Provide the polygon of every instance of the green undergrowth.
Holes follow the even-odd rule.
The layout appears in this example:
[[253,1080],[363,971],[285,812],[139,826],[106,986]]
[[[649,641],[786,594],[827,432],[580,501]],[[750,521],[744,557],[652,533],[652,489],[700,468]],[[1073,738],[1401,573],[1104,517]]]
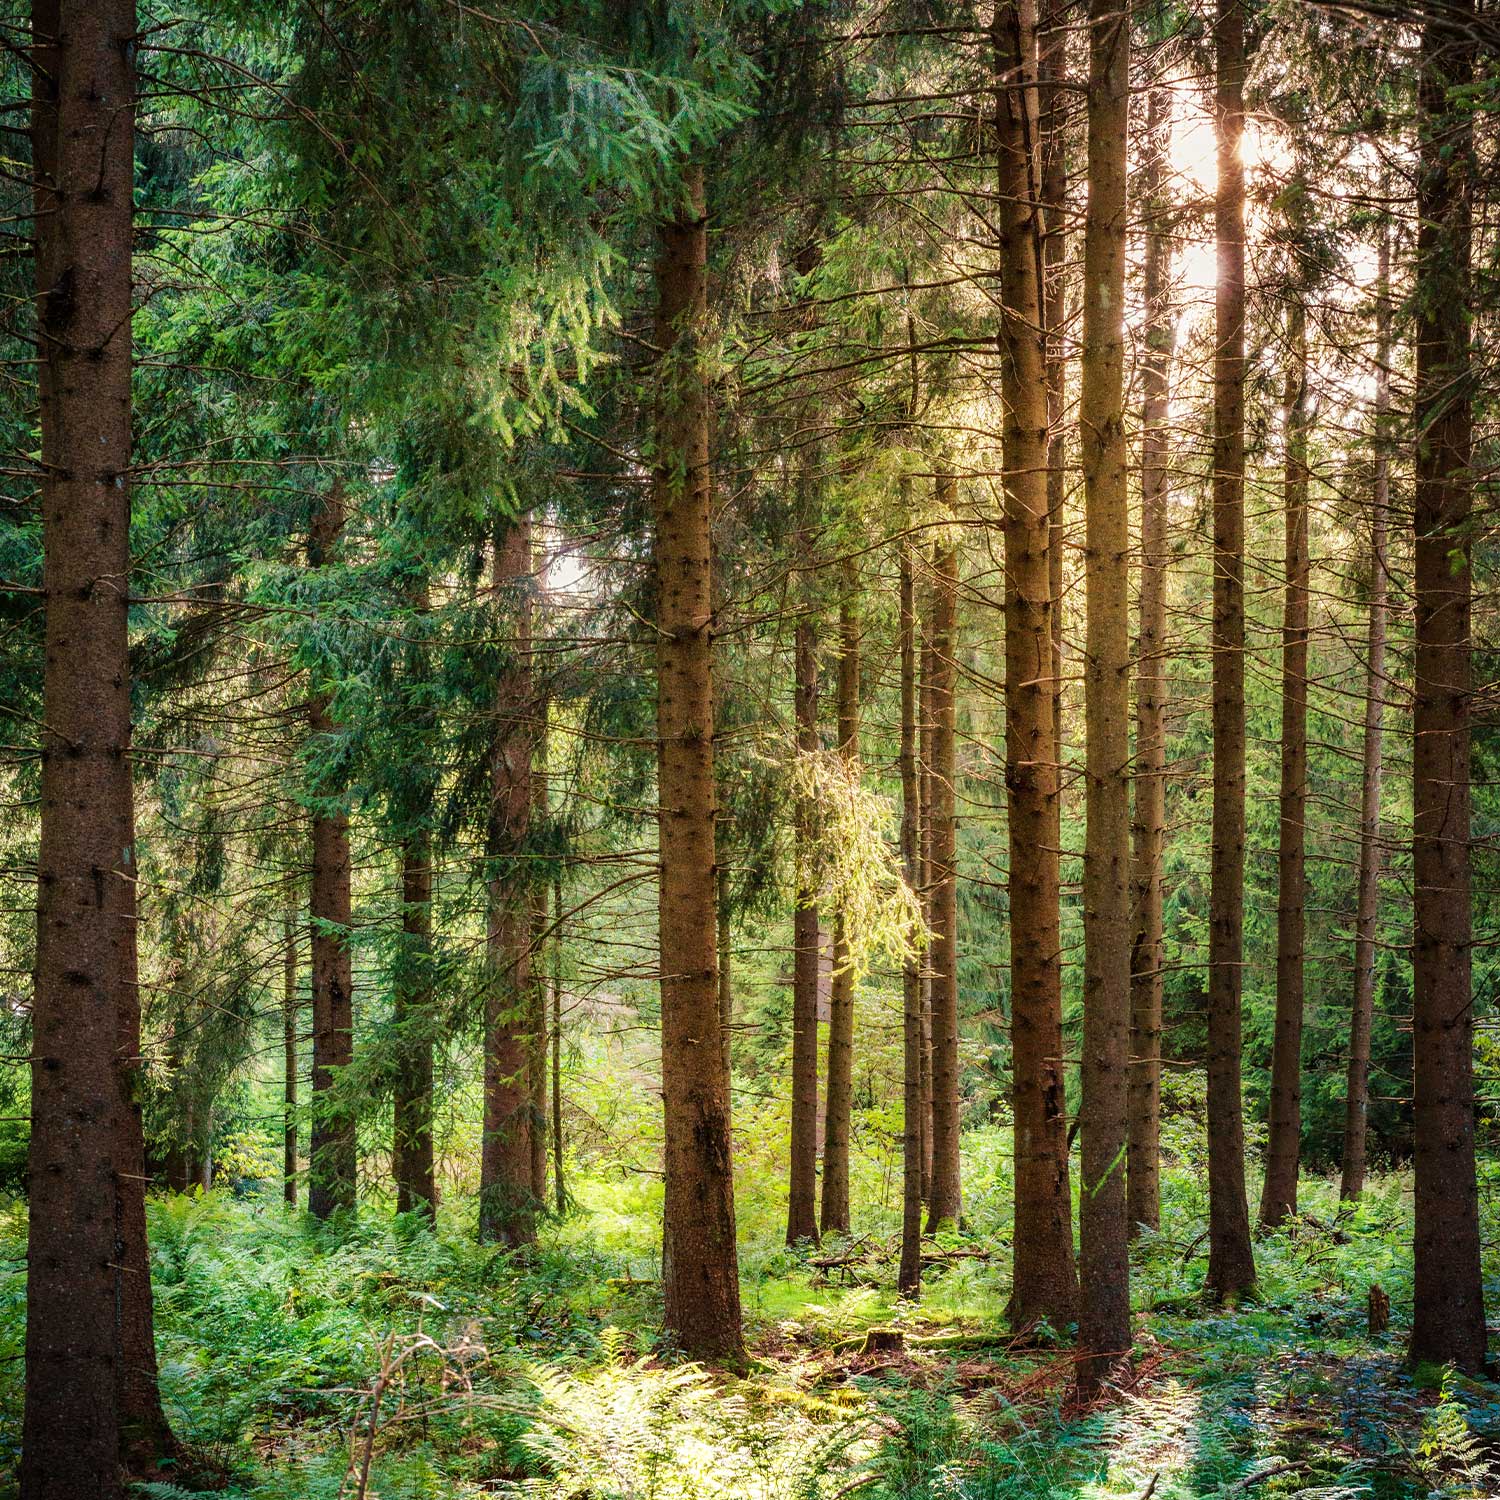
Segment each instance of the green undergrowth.
[[[1067,1331],[1042,1329],[1024,1342],[1007,1338],[1008,1233],[1001,1193],[972,1192],[968,1225],[934,1240],[921,1304],[894,1296],[891,1226],[875,1221],[860,1237],[793,1252],[765,1233],[745,1239],[743,1289],[753,1364],[742,1376],[703,1372],[676,1359],[662,1340],[653,1186],[602,1180],[576,1182],[577,1208],[546,1226],[539,1248],[524,1256],[475,1245],[463,1203],[446,1212],[440,1233],[372,1209],[336,1233],[286,1210],[270,1191],[159,1198],[150,1205],[162,1394],[197,1471],[139,1491],[162,1500],[213,1492],[238,1500],[399,1499],[529,1493],[581,1500],[897,1500],[1122,1496],[1138,1500],[1493,1494],[1500,1491],[1500,1401],[1495,1388],[1438,1371],[1407,1372],[1401,1359],[1409,1297],[1409,1195],[1396,1177],[1378,1181],[1357,1210],[1341,1209],[1329,1184],[1307,1184],[1304,1217],[1258,1242],[1259,1292],[1237,1308],[1211,1308],[1201,1297],[1206,1248],[1196,1174],[1171,1173],[1165,1191],[1167,1229],[1136,1243],[1137,1383],[1118,1400],[1082,1413],[1070,1407]],[[12,1476],[19,1434],[24,1272],[22,1212],[13,1207],[4,1219],[0,1289],[0,1471]],[[1372,1281],[1391,1294],[1393,1327],[1371,1339],[1365,1306]],[[864,1350],[870,1329],[900,1330],[905,1347]]]

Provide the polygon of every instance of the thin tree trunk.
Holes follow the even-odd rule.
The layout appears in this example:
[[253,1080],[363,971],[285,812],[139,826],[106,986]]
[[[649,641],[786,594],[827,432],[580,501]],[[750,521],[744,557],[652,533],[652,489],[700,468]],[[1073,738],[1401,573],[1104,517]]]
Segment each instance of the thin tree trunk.
[[1308,408],[1306,311],[1300,296],[1294,296],[1289,315],[1288,339],[1290,364],[1285,395],[1286,441],[1284,490],[1286,579],[1282,637],[1282,690],[1276,994],[1267,1155],[1260,1213],[1260,1224],[1272,1229],[1296,1212],[1301,1138],[1301,1062],[1305,977],[1305,911],[1307,895],[1305,836],[1307,802],[1308,624],[1309,619]]
[[491,749],[491,801],[488,839],[489,873],[488,963],[484,1071],[484,1123],[481,1159],[479,1238],[515,1247],[535,1241],[537,1206],[532,1177],[531,1030],[535,1021],[531,965],[530,873],[526,863],[532,802],[532,765],[535,743],[531,653],[531,530],[529,517],[517,518],[495,539],[491,588],[513,631],[508,660],[497,681],[494,736]]
[[[357,1150],[355,1111],[338,1086],[339,1072],[352,1062],[352,959],[349,944],[352,908],[349,820],[346,812],[329,810],[327,803],[338,800],[343,788],[314,783],[313,791],[323,803],[311,818],[312,874],[310,894],[313,1045],[311,1086],[312,1102],[308,1206],[314,1216],[324,1220],[337,1213],[352,1212],[356,1206]],[[309,541],[309,565],[320,568],[329,560],[347,522],[343,482],[334,482],[312,524]],[[316,687],[309,706],[309,725],[314,742],[334,738],[338,727],[330,716],[330,695]]]
[[561,924],[563,912],[561,878],[555,875],[552,885],[553,919],[551,990],[552,998],[551,1061],[552,1065],[552,1119],[551,1138],[553,1154],[553,1179],[556,1212],[560,1217],[565,1213],[567,1205],[564,1171],[564,1140],[562,1126],[563,1097],[562,1086],[562,945]]
[[393,1126],[393,1173],[397,1190],[397,1213],[419,1210],[432,1222],[437,1204],[433,1146],[433,994],[431,905],[433,892],[431,837],[425,829],[417,829],[404,841],[402,851],[402,947],[394,986],[393,1011],[399,1052],[394,1091]]
[[[547,883],[532,878],[530,884],[531,917],[528,961],[530,980],[528,991],[532,1012],[528,1028],[528,1069],[531,1093],[529,1129],[531,1188],[533,1197],[539,1207],[547,1202],[548,1127],[548,1027],[550,1008],[544,957],[548,917],[549,894]],[[532,790],[533,832],[547,823],[549,812],[547,765],[548,705],[545,694],[537,699]]]
[[[821,1233],[850,1232],[849,1161],[853,1084],[853,1054],[855,986],[845,933],[845,917],[840,909],[835,916],[827,1069],[821,1211]],[[837,681],[837,721],[838,751],[850,777],[859,777],[859,735],[860,689],[858,583],[853,561],[844,564],[840,617],[840,650]]]
[[1208,996],[1207,1096],[1210,1218],[1208,1287],[1220,1298],[1234,1300],[1251,1288],[1255,1280],[1246,1194],[1241,1079],[1243,905],[1245,843],[1244,538],[1245,222],[1244,171],[1240,153],[1245,65],[1244,0],[1218,0],[1214,27],[1218,182],[1214,213],[1218,266],[1215,314],[1214,405],[1212,699],[1213,793]]
[[717,873],[716,903],[718,927],[718,997],[722,1058],[725,1071],[732,1076],[732,1040],[734,1020],[733,985],[733,957],[731,904],[732,900],[730,871],[727,866],[722,866]]
[[1390,461],[1388,428],[1391,402],[1392,313],[1390,291],[1390,220],[1383,220],[1380,242],[1376,315],[1377,335],[1371,535],[1371,588],[1368,630],[1353,995],[1340,1198],[1357,1199],[1362,1193],[1365,1177],[1370,1065],[1376,969],[1380,863],[1380,823],[1387,596],[1386,549]]
[[[960,1155],[959,1041],[957,977],[957,905],[955,785],[957,603],[959,566],[956,536],[951,533],[938,543],[934,559],[931,810],[931,877],[932,1178],[928,1217],[929,1230],[960,1221],[962,1214]],[[955,523],[956,480],[946,474],[937,479],[938,509],[947,521]]]
[[660,948],[665,1162],[663,1281],[666,1326],[690,1356],[738,1361],[743,1359],[730,1136],[730,1097],[718,1043],[715,820],[710,414],[703,345],[706,320],[706,207],[702,170],[684,169],[681,213],[660,226],[656,281],[658,308],[656,337],[662,360],[656,426],[658,463],[653,478],[658,690],[658,792],[660,803]]
[[1011,1322],[1023,1328],[1044,1317],[1060,1328],[1074,1319],[1076,1291],[1062,1063],[1058,852],[1058,782],[1053,614],[1047,483],[1047,408],[1037,221],[1037,67],[1034,0],[997,0],[992,31],[996,75],[1003,310],[999,336],[1004,403],[1006,756],[1011,916],[1011,980],[1015,1155],[1015,1215]]
[[1469,343],[1473,122],[1466,106],[1450,104],[1449,91],[1468,87],[1474,74],[1473,7],[1467,0],[1425,16],[1419,78],[1416,303],[1415,643],[1413,860],[1414,916],[1413,996],[1415,1221],[1413,1322],[1409,1354],[1413,1363],[1451,1363],[1473,1375],[1484,1369],[1487,1341],[1480,1266],[1472,1057],[1470,822],[1472,395]]
[[[916,954],[903,967],[903,1205],[898,1291],[903,1298],[914,1299],[920,1295],[923,1186],[922,1135],[922,1017],[921,956]],[[899,546],[900,751],[899,766],[902,791],[901,848],[906,881],[915,890],[918,884],[920,806],[917,758],[917,692],[916,631],[912,544],[904,538]]]
[[1164,944],[1163,939],[1163,852],[1165,839],[1166,693],[1166,624],[1169,373],[1175,335],[1168,304],[1170,293],[1171,241],[1161,218],[1170,129],[1170,93],[1157,87],[1148,93],[1143,190],[1145,227],[1144,301],[1146,312],[1145,353],[1142,367],[1141,544],[1133,847],[1135,912],[1132,957],[1130,1122],[1128,1156],[1127,1211],[1131,1227],[1160,1228],[1160,1099]]
[[1085,969],[1081,1112],[1079,1394],[1089,1399],[1129,1361],[1131,1346],[1129,1236],[1126,1196],[1130,1019],[1129,612],[1129,526],[1123,396],[1127,141],[1129,92],[1129,12],[1112,0],[1090,0],[1090,64],[1088,123],[1088,203],[1085,234],[1084,339],[1080,419],[1086,499],[1086,851],[1084,877]]
[[[935,660],[932,644],[934,592],[930,578],[921,592],[923,608],[918,610],[921,629],[918,744],[918,890],[925,924],[930,932],[932,925],[932,872],[931,849],[933,695]],[[932,960],[930,946],[922,961],[920,1006],[921,1044],[921,1119],[922,1202],[931,1203],[933,1163],[932,1014]],[[923,560],[930,574],[931,549],[923,547]]]
[[130,562],[132,204],[135,90],[133,0],[37,0],[32,9],[34,222],[42,453],[40,490],[46,633],[36,968],[33,996],[25,1388],[20,1486],[25,1500],[120,1495],[122,1465],[136,1473],[173,1446],[157,1392],[144,1202],[145,1164],[138,1105],[140,1057],[127,599]]
[[[818,1240],[816,1189],[817,1166],[819,918],[813,890],[799,890],[794,915],[794,949],[789,1200],[786,1238],[788,1245]],[[803,754],[818,750],[818,670],[812,618],[804,614],[795,624],[794,701],[798,749]],[[807,862],[806,846],[815,836],[812,808],[803,805],[795,810],[799,865]]]
[[283,1050],[284,1058],[283,1193],[286,1204],[295,1209],[298,1201],[298,1135],[297,1118],[299,1071],[298,927],[296,909],[289,900],[284,913],[283,934]]

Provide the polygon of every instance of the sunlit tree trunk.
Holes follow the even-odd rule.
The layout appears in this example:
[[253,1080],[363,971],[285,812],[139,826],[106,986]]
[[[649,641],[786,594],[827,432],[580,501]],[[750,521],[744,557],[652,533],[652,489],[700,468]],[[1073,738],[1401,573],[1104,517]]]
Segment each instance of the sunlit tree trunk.
[[[903,1177],[901,1249],[897,1288],[901,1296],[915,1299],[920,1293],[923,1186],[922,1137],[922,996],[920,955],[915,955],[904,964],[902,980],[903,1014]],[[919,798],[917,756],[917,666],[915,592],[911,541],[903,539],[899,544],[900,736],[899,768],[902,791],[901,850],[906,881],[915,890],[918,883]]]
[[[918,700],[918,887],[924,921],[930,931],[932,924],[932,750],[933,716],[932,701],[935,661],[932,645],[934,592],[930,580],[932,548],[923,546],[921,556],[927,578],[924,586],[915,581],[920,629],[920,678]],[[921,1112],[920,1119],[923,1203],[931,1202],[933,1161],[932,1014],[932,963],[930,950],[924,955],[921,971],[920,1017],[921,1035]]]
[[1309,426],[1306,311],[1300,296],[1294,296],[1287,325],[1289,365],[1285,395],[1286,443],[1284,489],[1286,574],[1282,636],[1282,698],[1275,1026],[1271,1077],[1268,1144],[1260,1214],[1261,1225],[1275,1227],[1296,1210],[1301,1138],[1301,1052],[1304,1006],[1305,958],[1307,759],[1309,575],[1308,494],[1308,432]]
[[[835,912],[826,1095],[821,1210],[821,1233],[850,1231],[849,1158],[852,1105],[855,984],[845,932],[845,917],[841,910]],[[839,754],[850,776],[859,776],[860,678],[858,584],[856,569],[851,561],[843,569],[840,609],[840,640],[837,685],[837,729]]]
[[[318,1219],[355,1210],[357,1181],[357,1119],[346,1089],[339,1087],[340,1075],[353,1061],[352,960],[349,937],[352,923],[352,885],[349,819],[341,804],[342,789],[319,776],[312,787],[321,804],[311,818],[312,869],[310,890],[312,1010],[311,1134],[309,1152],[308,1209]],[[331,559],[348,518],[342,482],[333,483],[314,519],[309,538],[309,564],[319,568]],[[309,702],[309,721],[315,753],[337,734],[328,688],[320,685]]]
[[1360,1197],[1366,1172],[1369,1081],[1376,972],[1380,863],[1380,820],[1383,760],[1382,736],[1385,680],[1387,581],[1386,539],[1390,494],[1389,422],[1391,405],[1392,312],[1390,290],[1390,220],[1383,220],[1379,251],[1376,316],[1376,388],[1374,408],[1374,468],[1371,503],[1371,576],[1366,658],[1366,685],[1363,738],[1360,837],[1355,930],[1354,978],[1340,1194],[1344,1200]]
[[656,341],[661,354],[653,486],[658,688],[658,775],[660,807],[660,948],[665,1161],[663,1276],[666,1326],[689,1355],[735,1361],[743,1358],[730,1135],[729,1081],[721,1062],[717,985],[711,494],[708,374],[704,366],[707,315],[705,194],[701,168],[684,170],[681,212],[660,226],[656,281],[658,300]]
[[1134,922],[1132,961],[1130,1113],[1126,1212],[1132,1227],[1160,1228],[1160,1100],[1163,980],[1163,853],[1165,838],[1166,694],[1166,626],[1169,374],[1175,336],[1170,310],[1171,241],[1162,217],[1170,119],[1170,93],[1158,87],[1148,93],[1142,192],[1146,217],[1144,259],[1145,351],[1142,363],[1141,526],[1133,851]]
[[932,1130],[932,1176],[928,1218],[929,1230],[961,1219],[958,986],[957,981],[957,882],[955,800],[957,604],[959,569],[955,507],[956,480],[946,474],[937,479],[938,510],[951,529],[938,543],[934,557],[931,808],[930,813],[931,948]]
[[490,809],[487,848],[489,872],[484,1068],[484,1117],[481,1159],[479,1238],[509,1245],[527,1244],[535,1239],[537,1202],[532,1177],[532,1028],[535,1022],[531,952],[530,872],[527,861],[532,805],[532,767],[536,737],[531,655],[531,529],[528,516],[509,522],[494,542],[491,589],[510,631],[507,659],[496,686],[495,719],[490,756]]
[[1129,12],[1112,0],[1089,0],[1088,202],[1085,228],[1084,331],[1080,419],[1086,504],[1086,847],[1084,877],[1085,975],[1081,1107],[1079,1395],[1090,1399],[1129,1359],[1131,1345],[1129,1239],[1126,1197],[1130,1017],[1129,610],[1129,527],[1123,397],[1127,139],[1129,92]]
[[1471,958],[1470,811],[1472,428],[1472,378],[1469,345],[1473,124],[1468,105],[1452,102],[1451,91],[1469,86],[1474,74],[1474,14],[1471,0],[1457,1],[1424,17],[1419,73],[1415,365],[1415,642],[1413,858],[1414,912],[1413,1002],[1415,1223],[1413,1320],[1409,1353],[1413,1362],[1449,1363],[1476,1375],[1484,1368],[1487,1342],[1481,1275],[1475,1148]]
[[1218,183],[1214,209],[1218,266],[1215,312],[1214,403],[1212,696],[1213,796],[1209,934],[1207,1096],[1210,1218],[1208,1287],[1220,1298],[1233,1300],[1254,1286],[1255,1277],[1246,1194],[1241,1079],[1243,912],[1245,841],[1244,389],[1245,375],[1245,213],[1244,170],[1240,152],[1245,67],[1244,0],[1219,0],[1214,25]]
[[1073,1250],[1062,1055],[1057,827],[1058,769],[1054,682],[1053,582],[1049,566],[1048,419],[1038,242],[1037,65],[1034,0],[998,0],[992,28],[996,89],[1002,313],[999,340],[1004,407],[1006,755],[1011,917],[1011,982],[1015,1139],[1015,1218],[1011,1322],[1022,1329],[1043,1316],[1062,1328],[1075,1317],[1077,1287]]

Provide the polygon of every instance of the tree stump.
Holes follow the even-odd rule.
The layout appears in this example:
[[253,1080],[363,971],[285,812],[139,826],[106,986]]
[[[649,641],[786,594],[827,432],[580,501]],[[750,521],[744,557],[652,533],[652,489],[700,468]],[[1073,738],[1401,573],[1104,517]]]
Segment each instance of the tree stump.
[[867,1332],[861,1352],[865,1354],[884,1353],[898,1353],[904,1351],[904,1335],[899,1329],[873,1328]]
[[1377,1284],[1371,1284],[1368,1294],[1367,1310],[1368,1330],[1371,1337],[1378,1337],[1388,1329],[1390,1317],[1390,1296]]

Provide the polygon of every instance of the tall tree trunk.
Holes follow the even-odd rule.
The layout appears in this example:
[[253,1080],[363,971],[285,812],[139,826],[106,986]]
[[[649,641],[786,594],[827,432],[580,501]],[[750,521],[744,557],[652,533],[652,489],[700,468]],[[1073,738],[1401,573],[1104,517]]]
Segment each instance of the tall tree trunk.
[[[819,916],[813,890],[798,891],[794,920],[794,948],[790,1152],[787,1244],[818,1240],[817,1212],[818,998],[820,951]],[[818,669],[812,618],[805,614],[795,623],[794,704],[798,750],[805,754],[818,750]],[[815,836],[812,807],[800,805],[795,811],[799,866],[806,862],[806,847]]]
[[[931,810],[931,894],[932,1178],[928,1218],[929,1230],[960,1221],[962,1212],[960,1156],[959,1048],[957,968],[957,900],[955,787],[957,603],[959,568],[956,529],[939,541],[934,558]],[[955,528],[956,480],[946,474],[937,479],[938,511]]]
[[[922,1010],[921,955],[912,956],[903,967],[903,1179],[901,1247],[897,1290],[902,1297],[914,1299],[920,1294],[923,1185],[922,1136]],[[919,881],[919,785],[917,761],[917,692],[916,625],[912,543],[905,537],[899,543],[900,752],[899,767],[902,790],[901,847],[906,882],[915,890]]]
[[41,495],[46,640],[36,967],[33,993],[25,1395],[20,1483],[25,1500],[120,1495],[122,1463],[134,1471],[172,1444],[157,1394],[144,1202],[145,1166],[138,1107],[140,1056],[127,602],[130,556],[132,214],[136,19],[132,0],[37,0],[32,9],[34,222],[42,450]]
[[1390,220],[1383,220],[1379,251],[1376,315],[1377,333],[1371,533],[1371,587],[1368,628],[1353,992],[1340,1195],[1344,1199],[1357,1199],[1362,1193],[1366,1169],[1366,1144],[1377,947],[1380,861],[1380,824],[1387,601],[1386,552],[1390,457],[1388,430],[1391,402],[1392,313],[1390,290]]
[[292,1208],[297,1207],[298,1139],[297,1115],[299,1072],[298,925],[296,909],[289,895],[283,918],[283,1046],[284,1080],[283,1147],[283,1193],[285,1202]]
[[553,1156],[553,1182],[556,1211],[560,1218],[566,1211],[567,1201],[564,1174],[564,1141],[562,1125],[563,1102],[562,1081],[562,899],[561,876],[554,876],[552,884],[553,919],[551,988],[552,998],[551,1059],[552,1086],[551,1109],[551,1137]]
[[531,965],[530,872],[526,862],[532,800],[532,761],[535,743],[531,650],[531,530],[529,517],[519,517],[495,539],[491,588],[512,629],[508,660],[497,682],[494,736],[491,749],[491,801],[488,837],[489,873],[488,957],[479,1230],[480,1239],[515,1246],[534,1242],[537,1203],[532,1180],[531,1030],[535,1021]]
[[[845,915],[840,909],[835,916],[828,1051],[821,1209],[821,1233],[850,1232],[849,1161],[852,1104],[855,985],[845,933]],[[860,686],[858,580],[853,560],[844,563],[840,607],[840,650],[837,681],[837,722],[838,750],[849,776],[859,778],[859,738]]]
[[[918,892],[926,928],[932,929],[932,869],[931,848],[933,700],[933,684],[936,672],[933,644],[934,629],[933,622],[934,591],[930,577],[921,592],[921,606],[918,611],[921,628],[918,745]],[[932,989],[932,956],[930,946],[922,962],[920,1006],[921,1046],[921,1117],[922,1202],[931,1203],[933,1166]],[[922,558],[930,574],[931,548],[923,546]]]
[[1244,0],[1218,0],[1215,22],[1217,166],[1215,225],[1218,265],[1215,313],[1214,404],[1212,699],[1213,793],[1208,996],[1207,1108],[1209,1143],[1210,1248],[1208,1286],[1218,1297],[1233,1300],[1254,1286],[1255,1274],[1246,1195],[1241,1080],[1243,909],[1245,842],[1244,544],[1245,214],[1244,173],[1241,155],[1245,61]]
[[1076,1290],[1062,1064],[1058,847],[1058,782],[1053,617],[1047,484],[1047,407],[1038,239],[1036,40],[1034,0],[997,0],[992,30],[997,89],[1002,311],[999,342],[1004,403],[1006,758],[1010,874],[1012,1043],[1014,1083],[1015,1205],[1012,1324],[1022,1328],[1045,1316],[1060,1328],[1074,1319]]
[[1059,745],[1062,741],[1063,685],[1062,661],[1065,534],[1066,528],[1066,346],[1068,221],[1066,212],[1067,36],[1068,6],[1065,0],[1043,0],[1038,31],[1038,110],[1041,133],[1040,204],[1043,224],[1041,242],[1048,432],[1047,452],[1048,562],[1052,608],[1054,722]]
[[1090,1399],[1129,1357],[1131,1347],[1129,1237],[1126,1197],[1130,1017],[1129,612],[1129,528],[1123,398],[1126,189],[1129,86],[1129,12],[1112,0],[1090,0],[1090,62],[1088,128],[1088,202],[1085,233],[1084,340],[1080,419],[1086,501],[1086,850],[1084,880],[1085,982],[1081,1112],[1079,1394]]
[[681,212],[659,227],[657,345],[661,352],[653,484],[658,688],[658,792],[660,804],[660,947],[665,1163],[663,1282],[667,1328],[692,1357],[743,1360],[730,1134],[729,1081],[721,1062],[716,974],[715,839],[710,419],[706,368],[706,207],[702,169],[684,168]]
[[[340,799],[344,788],[327,785],[318,777],[312,789],[321,802],[311,822],[312,874],[310,894],[313,1045],[311,1086],[312,1100],[308,1208],[320,1220],[356,1207],[357,1163],[356,1115],[338,1085],[339,1072],[352,1062],[352,958],[349,943],[352,909],[349,821],[346,812],[328,807]],[[347,521],[343,482],[334,482],[312,523],[309,539],[309,564],[320,568],[330,559]],[[309,725],[314,742],[334,737],[338,727],[330,715],[330,694],[316,685],[309,706]]]
[[[547,883],[532,876],[530,883],[529,983],[528,992],[532,1012],[528,1027],[528,1070],[531,1094],[529,1130],[531,1191],[538,1206],[547,1203],[548,1123],[548,1040],[549,1002],[546,966],[544,959],[548,918],[549,892]],[[549,708],[546,694],[538,694],[535,703],[535,748],[532,781],[533,830],[545,826],[549,813],[548,751],[547,747]]]
[[432,1222],[437,1204],[433,1146],[433,1088],[434,1060],[432,944],[431,908],[433,889],[431,837],[426,828],[413,831],[402,845],[402,945],[394,984],[393,1011],[399,1050],[394,1090],[393,1131],[393,1173],[397,1190],[397,1213],[419,1210]]
[[1175,335],[1170,310],[1171,242],[1162,215],[1170,129],[1170,93],[1156,87],[1148,93],[1143,184],[1145,224],[1144,296],[1146,325],[1142,370],[1141,541],[1133,854],[1134,922],[1132,958],[1130,1118],[1128,1156],[1127,1211],[1131,1226],[1160,1227],[1160,1099],[1163,979],[1163,852],[1165,839],[1166,693],[1166,623],[1169,373]]
[[1412,1362],[1453,1363],[1470,1374],[1484,1368],[1487,1341],[1480,1266],[1472,1060],[1470,809],[1472,392],[1469,344],[1473,123],[1466,105],[1450,103],[1449,91],[1468,87],[1475,73],[1472,0],[1458,0],[1425,16],[1419,72],[1416,359],[1414,812],[1413,816],[1414,951],[1413,984],[1415,1229]]
[[1284,487],[1286,577],[1282,637],[1282,688],[1276,994],[1267,1155],[1260,1212],[1260,1224],[1273,1229],[1296,1211],[1301,1137],[1301,1059],[1304,1001],[1306,876],[1305,835],[1307,802],[1308,624],[1309,620],[1308,407],[1306,311],[1300,295],[1294,295],[1288,323],[1289,366],[1285,394],[1286,445]]

